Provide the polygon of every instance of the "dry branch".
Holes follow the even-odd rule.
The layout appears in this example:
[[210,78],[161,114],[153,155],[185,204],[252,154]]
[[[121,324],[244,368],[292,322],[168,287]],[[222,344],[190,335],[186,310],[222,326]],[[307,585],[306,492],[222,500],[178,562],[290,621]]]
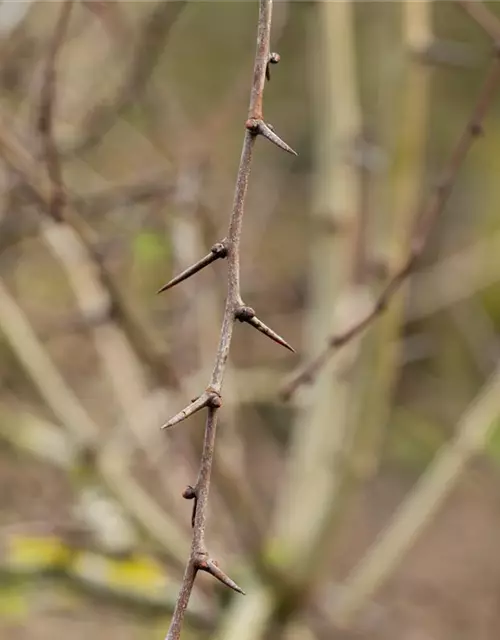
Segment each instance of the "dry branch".
[[195,498],[194,526],[191,550],[177,602],[166,640],[179,640],[184,616],[198,570],[207,571],[233,589],[241,592],[240,588],[223,573],[209,556],[205,542],[208,497],[214,450],[216,429],[221,390],[235,322],[244,314],[246,321],[256,318],[253,309],[251,314],[241,298],[240,283],[240,245],[243,217],[253,151],[257,135],[263,135],[285,150],[292,151],[263,120],[263,94],[270,57],[270,47],[272,0],[260,0],[257,37],[257,45],[248,117],[241,156],[227,238],[227,257],[228,269],[227,294],[219,342],[212,374],[205,398],[208,412],[202,454],[197,482],[189,491],[186,497]]
[[333,615],[334,622],[341,627],[348,627],[353,621],[356,614],[367,600],[391,575],[404,555],[411,547],[453,490],[469,462],[484,449],[500,414],[500,370],[497,370],[478,395],[458,424],[456,434],[451,441],[442,447],[426,472],[420,479],[411,493],[397,510],[389,524],[345,581],[343,591],[335,605]]
[[[91,110],[85,118],[82,129],[85,133],[82,139],[68,149],[63,150],[63,157],[72,156],[87,151],[97,145],[116,122],[116,120],[133,101],[143,94],[152,75],[165,46],[168,37],[187,4],[185,0],[166,2],[160,0],[152,10],[141,29],[140,34],[133,46],[132,60],[116,96]],[[130,38],[127,28],[124,33],[123,47],[125,51],[130,49]]]
[[38,124],[38,129],[42,138],[44,156],[51,185],[51,191],[48,209],[50,216],[58,222],[63,218],[61,214],[66,200],[66,195],[63,182],[62,171],[57,147],[54,137],[54,111],[56,104],[57,76],[56,71],[57,59],[65,37],[68,27],[74,0],[65,0],[62,4],[53,37],[51,41],[42,86]]
[[[429,468],[419,480],[414,489],[398,509],[386,528],[347,578],[344,589],[335,606],[333,618],[338,627],[346,628],[352,625],[356,615],[370,596],[387,581],[398,565],[456,485],[471,459],[483,451],[500,413],[500,370],[494,373],[464,415],[452,440],[441,448]],[[420,256],[433,223],[443,209],[459,168],[476,136],[482,132],[482,123],[500,81],[500,52],[498,46],[500,31],[493,27],[499,23],[485,6],[478,2],[459,2],[461,6],[491,35],[495,36],[495,57],[470,118],[453,154],[440,186],[421,219],[421,232],[417,235],[406,265],[392,280],[397,288],[411,269],[412,261]],[[394,292],[388,284],[385,290]],[[392,292],[385,301],[389,301]]]
[[[100,307],[102,315],[88,317],[84,310],[84,318],[90,324],[108,319],[111,314],[120,321],[120,325],[134,349],[152,372],[156,379],[168,386],[179,387],[178,378],[160,356],[158,349],[144,327],[137,313],[128,302],[114,276],[110,272],[100,251],[98,237],[92,228],[64,196],[64,204],[59,200],[60,212],[63,218],[65,231],[57,231],[56,222],[49,213],[52,209],[54,188],[50,178],[46,176],[38,161],[23,145],[14,133],[11,120],[3,114],[0,120],[0,152],[3,158],[20,176],[46,216],[45,229],[53,228],[53,235],[64,235],[71,236],[73,245],[80,247],[79,254],[85,255],[89,266],[88,280],[92,279],[94,292],[99,291],[103,303]],[[46,129],[42,135],[48,138]],[[60,162],[56,154],[55,161]],[[51,154],[51,163],[55,159]],[[51,142],[44,142],[50,146]]]
[[[5,337],[10,347],[48,407],[71,437],[78,451],[94,451],[99,437],[100,429],[72,390],[67,384],[44,347],[39,340],[25,315],[0,279],[0,330]],[[124,464],[96,459],[97,470],[105,484],[141,528],[160,545],[168,556],[179,562],[185,545],[183,535],[175,520],[165,513],[141,486],[129,474]]]
[[452,190],[461,167],[474,141],[483,134],[483,121],[493,101],[500,79],[500,48],[495,44],[494,58],[475,104],[471,115],[465,126],[436,187],[427,204],[419,215],[408,254],[380,292],[370,311],[363,316],[345,331],[331,336],[322,352],[310,362],[293,374],[291,378],[283,387],[282,394],[284,398],[289,398],[301,385],[312,382],[322,368],[327,363],[331,356],[361,333],[386,310],[389,303],[415,269],[424,251],[437,219],[441,216]]

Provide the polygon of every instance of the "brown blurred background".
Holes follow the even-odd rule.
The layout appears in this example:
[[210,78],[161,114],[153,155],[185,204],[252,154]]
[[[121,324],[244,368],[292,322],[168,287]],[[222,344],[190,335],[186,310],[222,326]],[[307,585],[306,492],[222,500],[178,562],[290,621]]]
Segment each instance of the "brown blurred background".
[[[188,613],[185,639],[250,640],[279,639],[496,640],[500,633],[500,438],[494,427],[500,415],[499,351],[500,305],[500,103],[497,99],[485,123],[485,133],[469,154],[416,271],[382,316],[327,364],[314,381],[285,402],[279,392],[288,375],[322,348],[326,337],[356,321],[407,254],[413,226],[469,116],[492,56],[491,40],[457,3],[422,2],[275,2],[272,47],[282,56],[265,91],[265,117],[299,154],[296,159],[259,139],[251,177],[242,242],[242,285],[246,303],[298,350],[293,356],[243,324],[236,327],[226,379],[210,501],[208,536],[211,552],[248,594],[246,598],[225,590],[208,575],[200,575]],[[195,479],[204,429],[199,415],[165,434],[158,428],[205,387],[211,371],[223,309],[226,269],[222,260],[171,291],[156,297],[157,288],[208,251],[226,233],[247,110],[255,43],[257,2],[75,2],[56,64],[54,137],[61,160],[67,217],[60,225],[50,217],[51,187],[40,120],[40,103],[61,2],[0,2],[0,633],[4,638],[38,640],[57,637],[131,640],[164,637],[190,546],[190,507],[180,492]],[[487,7],[500,18],[497,2]]]

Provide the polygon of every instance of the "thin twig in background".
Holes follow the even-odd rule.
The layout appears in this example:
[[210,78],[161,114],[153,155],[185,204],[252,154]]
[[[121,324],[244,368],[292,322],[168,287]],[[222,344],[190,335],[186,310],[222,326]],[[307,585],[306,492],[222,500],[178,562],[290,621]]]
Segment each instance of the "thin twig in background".
[[[89,292],[93,290],[102,299],[102,304],[97,304],[97,323],[106,316],[109,320],[112,313],[117,313],[127,320],[123,324],[132,328],[127,337],[132,333],[134,337],[133,344],[140,344],[139,355],[149,355],[145,362],[153,362],[157,371],[156,360],[151,357],[151,349],[137,330],[137,323],[130,322],[130,314],[125,306],[113,279],[105,268],[103,259],[96,247],[97,241],[82,218],[67,206],[68,200],[62,172],[61,159],[55,136],[54,128],[57,91],[57,60],[68,27],[71,9],[75,0],[66,0],[62,5],[47,59],[41,93],[38,127],[43,149],[49,180],[49,198],[46,204],[47,211],[54,221],[69,223],[65,230],[52,226],[44,228],[48,235],[49,245],[55,250],[64,266],[68,266],[69,262],[59,249],[65,248],[66,257],[73,253],[82,257],[81,262],[87,264]],[[79,294],[80,288],[75,286],[75,293],[80,302],[85,315],[86,307],[93,307],[92,301],[88,306]],[[116,335],[115,343],[125,343],[126,339],[124,335]],[[70,280],[72,273],[81,273],[82,269],[67,269]],[[129,348],[129,362],[133,361],[132,352]],[[97,271],[98,279],[93,276],[92,271]],[[96,320],[91,313],[90,324]],[[65,235],[59,243],[60,235]],[[122,348],[123,353],[128,349]],[[114,380],[113,374],[109,379]]]
[[[432,26],[435,9],[432,0],[408,0],[401,5],[402,37],[402,53],[406,56],[403,82],[398,83],[401,93],[393,94],[395,76],[388,76],[384,93],[385,98],[380,100],[379,133],[383,147],[393,146],[392,160],[383,178],[376,202],[371,203],[377,214],[370,221],[374,226],[371,244],[372,250],[377,241],[382,242],[385,264],[400,265],[408,253],[420,200],[424,170],[429,120],[430,90],[435,67],[424,60],[419,53],[429,50],[435,41]],[[381,452],[395,390],[403,347],[400,337],[404,328],[407,292],[401,289],[393,298],[387,312],[362,335],[361,353],[350,374],[354,386],[353,420],[350,426],[352,440],[350,465],[358,486],[375,474],[380,462]],[[379,64],[381,69],[387,66],[389,57],[394,57],[394,46],[381,47],[376,39],[373,43],[380,52]],[[378,36],[390,42],[389,29]],[[392,118],[388,111],[387,104],[393,105]],[[394,124],[394,114],[398,114],[399,125]]]
[[[370,596],[387,581],[400,562],[451,492],[471,459],[484,450],[500,412],[500,371],[498,367],[462,417],[452,440],[441,448],[429,468],[419,480],[414,489],[397,510],[390,522],[345,581],[345,588],[335,605],[332,618],[338,627],[347,628],[353,624],[356,615]],[[468,150],[473,139],[482,129],[482,122],[500,82],[500,52],[498,48],[498,39],[495,39],[495,58],[490,72],[483,86],[471,117],[450,162],[448,177],[442,184],[448,195],[459,165]],[[424,221],[428,229],[436,217],[430,206]],[[484,18],[487,9],[483,5],[480,15]],[[438,191],[435,208],[440,204]],[[461,6],[472,4],[460,2]],[[474,12],[470,12],[472,17],[476,18]]]
[[[69,385],[66,382],[47,351],[40,341],[27,318],[0,278],[0,329],[9,346],[47,406],[67,432],[71,434],[72,441],[79,452],[96,451],[100,429]],[[146,532],[151,539],[158,543],[167,556],[179,564],[186,546],[182,530],[171,516],[162,510],[149,494],[135,480],[119,461],[114,460],[112,464],[95,456],[96,469],[104,483],[132,517],[138,526]]]
[[245,124],[246,129],[236,184],[234,199],[227,236],[224,240],[227,251],[228,270],[227,295],[219,343],[210,383],[204,393],[164,426],[170,426],[199,410],[206,407],[208,411],[203,448],[197,482],[194,487],[188,487],[183,494],[185,498],[194,500],[193,536],[190,554],[175,609],[166,640],[179,640],[185,612],[198,570],[206,571],[231,588],[242,593],[241,589],[219,569],[208,553],[205,542],[208,497],[216,434],[217,412],[222,403],[221,392],[234,326],[237,320],[250,324],[269,337],[290,349],[289,345],[256,317],[255,312],[243,303],[240,288],[240,245],[243,217],[253,151],[257,136],[261,135],[285,150],[294,153],[274,132],[273,128],[266,124],[263,118],[263,93],[266,80],[266,72],[270,59],[270,47],[272,0],[260,0],[256,52],[248,118]]
[[38,123],[38,127],[43,147],[43,153],[52,189],[48,210],[53,219],[59,222],[62,218],[62,210],[66,201],[66,196],[63,181],[61,165],[58,151],[54,136],[54,109],[56,105],[55,95],[57,88],[57,78],[56,69],[57,61],[68,27],[74,0],[65,0],[62,5],[53,37],[51,41],[42,85]]
[[[137,428],[134,417],[137,413],[137,407],[147,403],[148,390],[145,381],[143,366],[119,325],[112,319],[110,295],[96,276],[95,265],[89,252],[79,236],[65,221],[66,192],[59,152],[54,130],[57,101],[57,58],[63,44],[73,0],[67,0],[62,6],[52,41],[42,86],[39,120],[39,131],[52,190],[48,211],[51,218],[42,228],[43,239],[60,263],[65,272],[83,316],[92,320],[90,331],[100,363],[120,408],[122,420],[133,434]],[[145,424],[140,426],[144,433]]]
[[498,42],[500,35],[500,19],[479,0],[456,0],[458,5],[486,32],[494,42]]
[[[84,137],[68,149],[64,149],[62,155],[66,157],[86,152],[100,142],[116,122],[117,117],[121,115],[127,107],[145,92],[149,80],[164,49],[166,39],[182,13],[187,4],[184,0],[173,2],[158,2],[147,18],[135,45],[129,70],[126,73],[116,98],[97,106],[86,115],[82,129],[85,133]],[[124,47],[130,48],[130,42],[125,42]],[[93,0],[87,4],[93,5]]]
[[397,510],[389,524],[345,580],[343,590],[333,608],[333,622],[341,628],[350,627],[354,622],[356,615],[367,601],[390,577],[403,557],[409,550],[455,487],[461,475],[473,457],[482,452],[494,428],[500,412],[500,369],[496,370],[464,414],[457,427],[456,434],[453,439],[442,447],[426,472],[419,480],[410,494]]
[[[79,241],[91,259],[96,276],[96,287],[105,290],[109,302],[106,313],[111,313],[118,319],[128,339],[154,376],[156,380],[167,386],[179,387],[177,377],[161,356],[158,348],[144,326],[137,312],[128,301],[116,279],[110,271],[100,250],[99,238],[94,230],[73,206],[66,199],[62,212],[65,223],[74,231],[75,241]],[[23,179],[26,186],[40,206],[42,212],[48,216],[53,188],[49,178],[45,174],[38,161],[23,145],[13,132],[12,119],[3,115],[0,118],[0,152],[3,158]],[[103,320],[102,316],[85,318],[91,324],[97,320]]]
[[283,387],[282,396],[287,399],[302,385],[313,381],[321,369],[336,352],[365,330],[370,324],[384,312],[394,296],[413,272],[426,247],[428,239],[437,220],[441,216],[452,190],[461,167],[473,143],[483,132],[482,123],[492,103],[500,78],[500,50],[495,46],[494,58],[473,110],[430,199],[418,219],[408,255],[383,288],[370,311],[345,331],[330,337],[325,348],[318,356],[305,366],[297,371]]

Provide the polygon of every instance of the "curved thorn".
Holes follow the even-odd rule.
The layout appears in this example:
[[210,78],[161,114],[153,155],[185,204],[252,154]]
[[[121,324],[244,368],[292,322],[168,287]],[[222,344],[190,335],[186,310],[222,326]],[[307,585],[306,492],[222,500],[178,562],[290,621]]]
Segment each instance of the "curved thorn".
[[209,558],[207,559],[199,560],[196,564],[197,568],[210,574],[228,587],[237,592],[243,595],[247,594],[230,578],[218,567],[216,562]]
[[280,148],[289,153],[296,156],[299,155],[277,135],[273,130],[271,126],[260,120],[258,127],[258,133]]
[[195,274],[218,259],[225,258],[227,255],[227,247],[224,241],[216,244],[212,247],[211,252],[179,274],[173,278],[156,292],[158,294],[171,288]]
[[220,406],[220,398],[215,393],[205,392],[198,398],[191,402],[188,406],[168,420],[161,428],[163,429],[167,429],[172,427],[186,419],[202,409],[209,406]]

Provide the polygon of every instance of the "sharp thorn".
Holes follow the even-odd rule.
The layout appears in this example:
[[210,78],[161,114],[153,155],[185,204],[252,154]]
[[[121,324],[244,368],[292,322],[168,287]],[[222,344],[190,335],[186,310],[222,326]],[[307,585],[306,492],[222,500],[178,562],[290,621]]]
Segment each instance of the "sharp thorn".
[[288,343],[278,334],[271,329],[261,321],[255,316],[246,322],[253,326],[259,331],[277,343],[294,353],[296,352],[294,348]]
[[280,336],[272,330],[260,320],[256,317],[255,312],[251,307],[243,306],[236,310],[235,317],[237,319],[241,322],[245,322],[251,325],[268,337],[277,343],[283,346],[295,354],[295,350]]
[[202,409],[212,404],[214,400],[214,395],[207,392],[205,392],[198,398],[192,402],[185,408],[167,421],[161,428],[166,429],[170,428],[178,424]]
[[235,591],[243,595],[246,595],[244,591],[230,578],[218,567],[216,562],[209,558],[201,560],[197,563],[197,569],[207,572],[217,579],[225,585]]
[[170,289],[176,285],[192,276],[216,260],[227,256],[227,247],[224,241],[216,244],[212,247],[211,252],[179,274],[173,278],[166,284],[157,291],[158,294]]
[[260,120],[258,128],[258,133],[280,148],[289,153],[296,156],[299,155],[276,134],[271,126]]

